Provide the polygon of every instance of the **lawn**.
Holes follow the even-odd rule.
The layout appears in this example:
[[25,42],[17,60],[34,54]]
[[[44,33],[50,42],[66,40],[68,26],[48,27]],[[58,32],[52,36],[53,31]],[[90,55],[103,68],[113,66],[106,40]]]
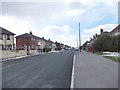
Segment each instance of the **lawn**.
[[114,56],[110,56],[113,54],[111,53],[107,53],[99,52],[94,53],[97,55],[100,55],[111,60],[118,62],[120,62],[120,57]]
[[94,54],[99,55],[103,55],[103,53],[101,52],[97,52]]
[[114,61],[120,62],[120,57],[108,56],[103,56],[106,58],[110,59]]

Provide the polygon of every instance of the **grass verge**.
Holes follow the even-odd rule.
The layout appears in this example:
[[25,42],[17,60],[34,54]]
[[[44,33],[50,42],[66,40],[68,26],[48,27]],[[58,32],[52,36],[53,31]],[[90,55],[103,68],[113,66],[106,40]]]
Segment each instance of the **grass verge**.
[[94,54],[99,55],[103,55],[103,53],[101,52],[97,52]]
[[108,56],[104,56],[104,57],[112,60],[118,62],[120,62],[120,57]]

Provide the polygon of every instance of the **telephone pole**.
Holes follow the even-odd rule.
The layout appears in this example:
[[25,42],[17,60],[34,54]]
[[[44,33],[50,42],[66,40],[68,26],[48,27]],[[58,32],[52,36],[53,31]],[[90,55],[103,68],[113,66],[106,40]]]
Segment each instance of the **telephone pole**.
[[81,53],[81,41],[80,30],[80,22],[79,25],[79,47]]
[[76,36],[77,48],[79,47],[78,44],[78,38]]

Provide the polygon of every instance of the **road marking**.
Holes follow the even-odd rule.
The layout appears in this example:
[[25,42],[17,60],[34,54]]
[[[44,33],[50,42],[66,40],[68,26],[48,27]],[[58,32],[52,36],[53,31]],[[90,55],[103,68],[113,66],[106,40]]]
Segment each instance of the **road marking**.
[[74,86],[74,72],[75,60],[75,56],[74,54],[73,60],[73,64],[72,71],[71,82],[70,89],[73,90]]

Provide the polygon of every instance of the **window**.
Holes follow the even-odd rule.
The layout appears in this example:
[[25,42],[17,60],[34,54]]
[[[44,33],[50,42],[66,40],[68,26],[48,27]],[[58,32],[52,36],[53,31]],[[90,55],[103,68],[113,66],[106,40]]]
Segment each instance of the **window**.
[[35,40],[34,36],[31,40],[34,41],[35,41]]
[[8,33],[7,38],[7,40],[10,40],[10,35]]
[[3,35],[1,33],[0,35],[0,39],[3,39]]

